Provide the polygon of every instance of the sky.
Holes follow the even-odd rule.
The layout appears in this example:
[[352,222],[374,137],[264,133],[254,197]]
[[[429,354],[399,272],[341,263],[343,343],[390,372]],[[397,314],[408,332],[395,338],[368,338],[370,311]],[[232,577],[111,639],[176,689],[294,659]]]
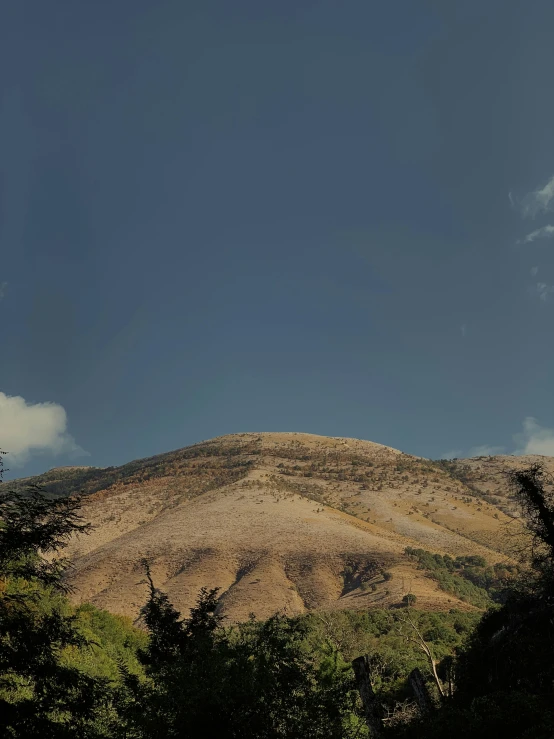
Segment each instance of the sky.
[[6,450],[7,479],[35,474],[59,465],[117,465],[232,432],[292,431],[367,439],[429,458],[528,452],[554,455],[554,98],[552,91],[554,4],[549,0],[392,0],[388,2],[308,0],[189,0],[94,2],[21,0],[4,6],[0,42],[0,449]]

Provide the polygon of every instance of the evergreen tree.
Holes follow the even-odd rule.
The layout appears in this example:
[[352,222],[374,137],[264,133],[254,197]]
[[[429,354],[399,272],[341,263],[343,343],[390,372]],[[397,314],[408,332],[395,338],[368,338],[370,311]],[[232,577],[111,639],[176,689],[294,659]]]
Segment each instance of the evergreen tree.
[[107,703],[107,683],[89,677],[76,668],[64,665],[63,652],[67,647],[85,648],[86,643],[75,624],[75,617],[68,614],[63,594],[66,590],[62,579],[67,562],[53,556],[67,541],[73,533],[87,531],[78,514],[79,501],[74,498],[47,499],[37,488],[27,494],[0,491],[0,737],[25,737],[61,738],[102,736],[99,708]]
[[297,737],[329,739],[353,735],[354,728],[348,726],[348,718],[352,718],[356,700],[350,676],[339,670],[330,680],[330,671],[321,672],[305,644],[305,625],[298,620],[276,616],[264,622],[251,621],[225,631],[217,614],[217,590],[202,590],[189,618],[182,620],[165,595],[156,589],[148,572],[150,591],[149,600],[142,610],[142,616],[150,635],[149,644],[139,655],[147,676],[144,682],[129,674],[125,675],[126,691],[121,702],[122,736],[149,739],[156,737],[206,737],[255,739]]

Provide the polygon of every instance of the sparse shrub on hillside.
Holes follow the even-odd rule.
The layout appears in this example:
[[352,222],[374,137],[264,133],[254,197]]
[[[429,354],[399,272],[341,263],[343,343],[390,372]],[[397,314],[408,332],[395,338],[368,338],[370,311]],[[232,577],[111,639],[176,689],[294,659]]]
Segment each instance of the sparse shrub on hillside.
[[[136,460],[120,467],[75,469],[71,470],[54,470],[39,477],[41,489],[45,495],[52,497],[74,494],[92,495],[115,486],[127,486],[147,483],[149,481],[167,477],[180,477],[187,497],[194,497],[221,486],[230,484],[246,476],[254,463],[249,457],[259,453],[259,442],[250,441],[240,445],[221,445],[214,441],[146,459]],[[25,490],[17,480],[13,486],[15,491]]]
[[379,578],[381,573],[378,563],[372,559],[350,558],[346,563],[342,571],[343,583],[343,595],[358,588],[366,590],[370,588],[372,582],[375,578]]
[[418,568],[426,570],[428,576],[435,580],[442,589],[480,608],[487,608],[495,602],[500,603],[504,601],[506,597],[507,589],[517,576],[519,572],[518,566],[501,563],[497,563],[489,567],[484,558],[476,555],[452,557],[445,555],[433,554],[422,549],[407,547],[404,552],[418,563]]

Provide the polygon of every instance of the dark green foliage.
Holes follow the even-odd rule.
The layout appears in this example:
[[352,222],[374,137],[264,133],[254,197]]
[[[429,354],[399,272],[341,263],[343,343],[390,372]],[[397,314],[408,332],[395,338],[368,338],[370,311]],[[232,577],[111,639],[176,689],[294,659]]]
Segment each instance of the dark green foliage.
[[487,612],[471,637],[468,648],[458,661],[458,686],[460,693],[475,696],[485,695],[494,690],[504,691],[519,690],[537,694],[546,694],[551,691],[554,681],[554,627],[552,606],[538,600],[531,594],[514,594],[500,610]]
[[523,691],[533,695],[547,696],[554,702],[554,496],[551,488],[547,490],[545,483],[550,483],[540,466],[536,465],[527,470],[513,473],[514,494],[523,502],[523,511],[534,539],[531,557],[533,568],[510,594],[500,611],[487,613],[473,634],[469,647],[459,662],[459,681],[461,694],[482,696],[494,691]]
[[[420,648],[408,638],[411,634],[401,619],[401,611],[372,610],[368,612],[341,611],[328,613],[311,613],[302,618],[308,626],[307,639],[310,650],[317,654],[321,651],[323,645],[329,644],[338,651],[347,662],[362,654],[368,655],[373,688],[378,694],[380,702],[391,709],[397,702],[412,698],[405,678],[417,666],[427,678],[431,677],[428,661]],[[463,612],[453,610],[447,613],[435,613],[411,609],[411,616],[432,650],[436,660],[440,663],[450,658],[460,649],[479,621],[479,614]]]
[[457,689],[453,696],[436,715],[424,721],[418,720],[390,733],[395,736],[417,739],[455,739],[465,737],[512,737],[516,739],[551,739],[554,735],[554,495],[551,481],[539,464],[528,469],[514,472],[511,477],[513,497],[520,502],[525,520],[533,537],[533,545],[528,559],[533,567],[511,588],[502,606],[488,611],[472,634],[468,644],[454,663],[454,676]]
[[67,663],[79,668],[91,676],[107,678],[114,682],[118,682],[120,678],[120,665],[125,665],[126,669],[135,674],[142,674],[142,669],[137,657],[137,651],[147,645],[148,637],[144,631],[133,626],[131,619],[101,610],[90,604],[85,603],[74,609],[76,627],[86,640],[88,645],[86,649],[68,650],[64,656]]
[[13,578],[27,580],[46,586],[54,585],[62,589],[61,577],[66,563],[60,559],[49,561],[38,553],[49,554],[62,548],[73,533],[85,533],[90,526],[82,523],[77,511],[81,505],[77,498],[65,498],[55,501],[49,501],[35,487],[27,496],[11,491],[3,492],[0,496],[0,519],[2,523],[0,530],[0,573],[3,578]]
[[514,691],[505,693],[497,693],[473,700],[470,706],[460,706],[454,701],[447,704],[431,716],[419,717],[409,723],[395,727],[385,733],[387,737],[397,739],[553,739],[554,715],[552,707],[536,697],[523,692]]
[[342,664],[324,659],[318,662],[306,647],[306,625],[300,620],[277,616],[260,623],[253,620],[229,630],[223,629],[216,614],[217,592],[202,590],[189,619],[182,620],[165,595],[156,589],[150,579],[150,598],[142,612],[149,635],[148,646],[138,653],[146,675],[145,681],[126,674],[124,681],[126,690],[121,705],[122,735],[126,737],[253,737],[348,737],[358,722],[354,712],[356,698],[349,670],[341,670]]
[[418,562],[419,568],[426,570],[429,577],[437,581],[441,589],[458,597],[462,600],[481,608],[488,608],[494,603],[501,603],[505,601],[510,587],[514,582],[519,572],[519,568],[514,565],[503,563],[496,563],[489,567],[483,557],[473,555],[453,558],[448,555],[433,554],[422,549],[407,547],[404,552]]
[[[543,564],[550,570],[554,561],[554,495],[552,491],[553,481],[540,464],[536,464],[525,470],[513,472],[511,476],[513,495],[520,505],[530,531],[534,537],[533,558],[533,564],[540,570]],[[548,484],[549,490],[545,489]],[[549,572],[547,577],[553,573]]]
[[87,645],[76,625],[75,617],[65,612],[63,599],[58,594],[63,591],[62,575],[64,567],[64,560],[46,560],[42,554],[57,551],[72,533],[86,531],[77,514],[78,500],[64,497],[50,503],[35,490],[27,497],[9,491],[0,495],[0,679],[0,737],[95,737],[103,735],[101,715],[108,698],[107,684],[63,662],[63,653],[67,648],[82,649]]

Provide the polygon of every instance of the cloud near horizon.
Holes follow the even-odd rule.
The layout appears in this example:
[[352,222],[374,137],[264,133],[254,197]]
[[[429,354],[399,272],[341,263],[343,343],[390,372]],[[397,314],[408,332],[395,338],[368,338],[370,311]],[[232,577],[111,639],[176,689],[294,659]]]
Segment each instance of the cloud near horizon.
[[523,432],[515,436],[514,440],[518,446],[514,454],[519,455],[535,454],[549,456],[554,456],[554,430],[540,426],[540,425],[534,417],[526,417],[523,423]]
[[469,457],[493,456],[505,453],[505,448],[501,446],[480,445],[473,447],[469,450]]
[[528,193],[519,201],[515,200],[510,192],[509,196],[511,204],[518,206],[523,217],[529,217],[534,218],[538,213],[550,211],[554,208],[554,177],[553,175],[543,187]]
[[518,456],[527,455],[535,455],[554,456],[554,429],[542,427],[534,417],[528,416],[523,421],[523,431],[513,436],[513,440],[516,447],[514,451],[510,452],[506,451],[505,447],[499,446],[483,445],[472,447],[466,454],[460,449],[452,450],[444,453],[441,458],[445,459],[464,458],[510,454]]
[[24,465],[33,454],[46,452],[54,455],[65,454],[71,457],[88,456],[88,453],[78,446],[73,438],[67,431],[67,414],[62,406],[54,402],[28,403],[22,396],[9,396],[0,391],[0,449],[8,453],[6,461],[13,466],[18,467]]

